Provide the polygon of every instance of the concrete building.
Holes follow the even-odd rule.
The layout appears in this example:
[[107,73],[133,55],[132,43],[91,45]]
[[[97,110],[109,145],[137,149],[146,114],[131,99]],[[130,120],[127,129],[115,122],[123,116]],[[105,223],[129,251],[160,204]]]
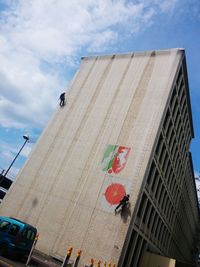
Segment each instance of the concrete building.
[[[119,267],[139,266],[144,252],[149,251],[190,264],[195,264],[197,250],[195,238],[199,221],[199,212],[191,156],[189,152],[190,141],[194,137],[185,58],[185,53],[183,49],[133,53],[129,54],[82,58],[82,63],[70,86],[67,95],[67,104],[63,107],[58,107],[54,115],[41,136],[34,150],[9,191],[0,208],[1,214],[19,218],[37,226],[40,236],[37,248],[48,255],[65,256],[67,246],[73,246],[75,251],[82,249],[81,263],[87,264],[90,258],[115,263]],[[115,208],[125,193],[130,194],[130,204],[121,212],[114,213]]]
[[200,204],[200,177],[195,177],[195,182],[197,190],[197,194],[199,206]]

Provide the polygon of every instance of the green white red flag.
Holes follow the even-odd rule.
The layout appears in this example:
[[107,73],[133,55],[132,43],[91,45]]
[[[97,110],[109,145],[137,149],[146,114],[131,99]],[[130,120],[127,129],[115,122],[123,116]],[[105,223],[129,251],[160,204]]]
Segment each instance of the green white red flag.
[[104,155],[102,161],[102,170],[107,172],[111,174],[114,173],[116,174],[121,172],[125,167],[129,153],[130,153],[130,148],[124,146],[112,145],[107,145],[107,147],[104,153]]

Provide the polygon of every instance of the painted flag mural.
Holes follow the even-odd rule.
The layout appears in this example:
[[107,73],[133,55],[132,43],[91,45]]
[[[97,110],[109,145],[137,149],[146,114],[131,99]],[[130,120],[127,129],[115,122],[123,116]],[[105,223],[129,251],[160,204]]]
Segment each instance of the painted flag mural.
[[101,204],[101,208],[105,211],[113,213],[114,209],[115,209],[116,205],[118,205],[120,201],[124,196],[126,194],[130,194],[132,190],[132,181],[128,179],[127,179],[109,175],[106,175],[106,176],[102,187],[100,200]]
[[111,174],[114,173],[116,174],[121,172],[125,167],[130,150],[130,148],[124,146],[112,145],[107,145],[106,150],[105,150],[102,162],[102,170],[107,172]]

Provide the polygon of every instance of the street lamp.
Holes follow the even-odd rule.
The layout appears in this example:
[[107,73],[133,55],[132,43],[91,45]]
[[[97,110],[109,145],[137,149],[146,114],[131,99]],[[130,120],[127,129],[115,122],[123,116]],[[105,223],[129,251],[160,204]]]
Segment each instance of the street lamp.
[[5,178],[7,174],[14,163],[17,158],[24,147],[29,140],[29,136],[25,135],[23,135],[23,137],[25,140],[22,146],[17,154],[13,160],[8,168],[4,174],[4,176]]

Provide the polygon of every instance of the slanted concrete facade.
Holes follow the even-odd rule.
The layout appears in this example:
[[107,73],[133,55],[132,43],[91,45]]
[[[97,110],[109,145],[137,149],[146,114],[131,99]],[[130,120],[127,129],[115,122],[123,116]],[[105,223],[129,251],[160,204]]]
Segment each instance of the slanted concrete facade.
[[[41,136],[36,146],[4,200],[0,208],[0,214],[18,218],[36,226],[41,235],[36,248],[47,254],[65,256],[67,246],[73,246],[75,251],[82,249],[81,263],[88,263],[90,258],[115,263],[120,267],[138,266],[145,250],[151,250],[164,256],[181,259],[185,262],[194,262],[195,254],[194,237],[199,219],[191,158],[189,152],[189,146],[193,133],[184,51],[180,48],[171,50],[155,51],[96,57],[83,58],[82,63],[67,92],[67,103],[63,108],[58,107],[54,115]],[[130,204],[122,212],[114,213],[115,208],[125,193],[130,194]]]

